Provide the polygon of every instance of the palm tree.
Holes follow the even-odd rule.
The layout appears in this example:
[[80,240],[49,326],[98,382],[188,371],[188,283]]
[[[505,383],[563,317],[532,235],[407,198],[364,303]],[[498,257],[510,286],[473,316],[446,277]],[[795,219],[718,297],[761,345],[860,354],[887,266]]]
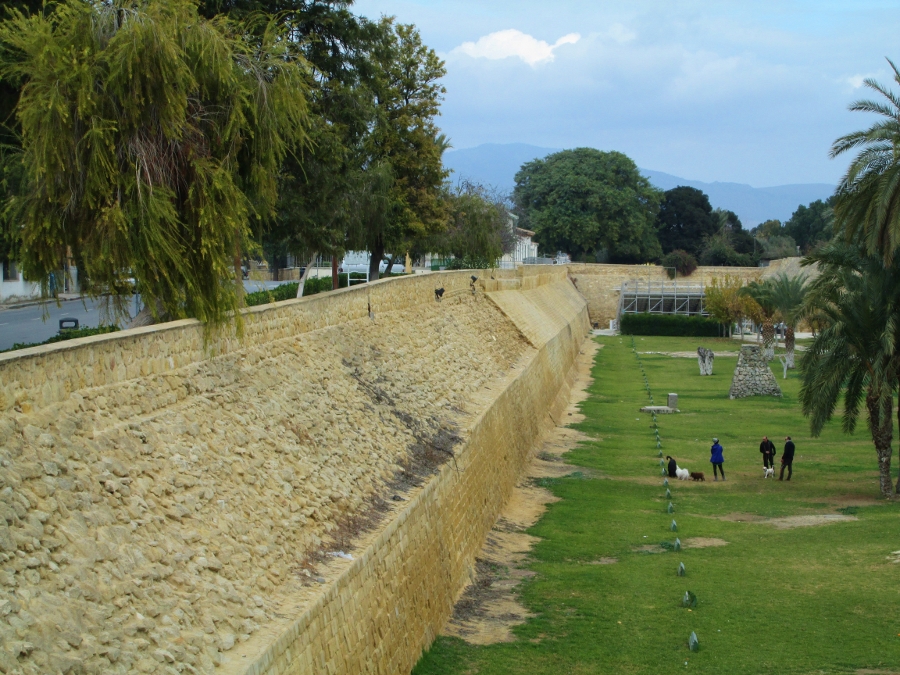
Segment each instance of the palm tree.
[[839,244],[832,244],[808,261],[818,263],[822,274],[811,283],[806,309],[825,326],[816,336],[811,347],[800,360],[801,381],[800,400],[803,413],[809,417],[813,435],[817,436],[835,411],[838,400],[843,396],[844,405],[842,428],[849,434],[854,430],[863,400],[867,409],[869,426],[879,463],[881,493],[888,498],[892,493],[890,470],[893,428],[893,392],[898,383],[900,324],[900,269],[884,267],[881,257],[861,254],[856,250]]
[[769,289],[771,300],[777,314],[786,325],[785,336],[785,357],[788,368],[794,368],[795,334],[795,327],[803,315],[806,290],[806,276],[798,275],[792,277],[783,273],[770,280]]
[[763,281],[755,281],[751,282],[741,290],[741,293],[750,297],[757,303],[762,320],[762,327],[760,332],[763,342],[765,360],[774,359],[775,337],[774,323],[778,310],[774,300],[772,279],[767,279]]
[[[862,148],[850,165],[837,190],[834,210],[836,230],[844,233],[848,241],[860,235],[868,254],[881,256],[885,264],[890,264],[900,241],[900,98],[875,80],[866,78],[864,85],[882,96],[884,101],[861,100],[851,104],[850,110],[877,114],[882,117],[867,129],[842,136],[835,141],[830,152],[832,158],[855,148]],[[894,81],[900,84],[900,72],[895,64],[887,59],[894,73]]]

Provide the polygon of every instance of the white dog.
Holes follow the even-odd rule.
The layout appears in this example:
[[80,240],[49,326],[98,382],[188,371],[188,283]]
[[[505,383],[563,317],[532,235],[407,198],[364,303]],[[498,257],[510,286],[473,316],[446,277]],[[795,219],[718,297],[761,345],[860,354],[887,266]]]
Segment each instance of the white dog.
[[679,480],[687,480],[690,478],[690,474],[688,470],[676,466],[676,475]]
[[764,478],[773,477],[774,479],[774,467],[764,467]]

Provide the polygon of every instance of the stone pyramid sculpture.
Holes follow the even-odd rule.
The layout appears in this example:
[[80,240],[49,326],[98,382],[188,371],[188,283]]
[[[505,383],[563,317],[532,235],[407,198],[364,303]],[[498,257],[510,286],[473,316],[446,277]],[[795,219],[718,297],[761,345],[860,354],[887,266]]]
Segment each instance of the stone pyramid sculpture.
[[741,349],[737,366],[735,370],[729,394],[730,399],[761,395],[766,396],[782,396],[782,393],[760,347],[756,345],[743,345]]

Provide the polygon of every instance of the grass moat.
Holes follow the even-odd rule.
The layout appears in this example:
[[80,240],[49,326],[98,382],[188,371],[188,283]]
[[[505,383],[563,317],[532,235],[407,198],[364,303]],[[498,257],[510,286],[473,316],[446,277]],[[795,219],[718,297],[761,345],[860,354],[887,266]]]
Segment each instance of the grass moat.
[[[863,420],[852,437],[842,433],[838,419],[829,424],[819,438],[811,438],[798,404],[799,379],[796,370],[783,379],[780,367],[773,368],[784,398],[727,399],[739,343],[725,339],[636,337],[623,336],[601,337],[588,398],[580,405],[586,419],[577,426],[589,438],[564,456],[573,469],[567,477],[539,480],[559,498],[528,533],[540,537],[526,564],[534,574],[519,586],[519,600],[534,617],[513,628],[514,641],[476,647],[457,638],[439,637],[414,670],[414,675],[491,674],[683,673],[776,674],[846,673],[900,675],[900,503],[879,499],[876,455]],[[652,416],[637,411],[649,402],[642,367],[655,403],[664,405],[668,392],[678,392],[680,414],[657,416],[662,454],[674,456],[681,467],[705,473],[706,482],[669,480],[670,499],[666,497]],[[763,434],[774,440],[780,458],[786,434],[798,445],[791,482],[764,478],[759,445]],[[713,376],[701,377],[696,359],[676,356],[703,346],[735,354],[716,358]],[[726,482],[713,482],[708,450],[715,435],[724,447]],[[681,605],[686,590],[696,595],[696,607]],[[699,651],[691,651],[687,642],[692,631],[699,637]],[[675,575],[682,561],[687,575]],[[683,550],[673,550],[676,536]]]

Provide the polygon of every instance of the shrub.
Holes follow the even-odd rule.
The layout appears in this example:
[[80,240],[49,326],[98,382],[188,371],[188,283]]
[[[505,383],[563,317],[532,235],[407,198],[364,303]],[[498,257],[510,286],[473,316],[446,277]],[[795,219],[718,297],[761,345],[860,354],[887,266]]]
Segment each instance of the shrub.
[[620,330],[623,334],[636,335],[671,336],[702,337],[718,337],[720,333],[720,324],[714,320],[704,317],[684,315],[673,315],[643,313],[639,314],[623,314],[620,321]]
[[691,254],[683,250],[677,249],[667,254],[661,259],[661,263],[665,268],[670,279],[676,277],[676,272],[685,278],[697,269],[698,264],[696,258]]
[[117,325],[111,325],[107,326],[101,326],[94,328],[66,329],[59,331],[59,333],[42,342],[34,343],[14,343],[12,347],[6,350],[0,350],[0,353],[69,340],[73,339],[114,332],[120,330]]

